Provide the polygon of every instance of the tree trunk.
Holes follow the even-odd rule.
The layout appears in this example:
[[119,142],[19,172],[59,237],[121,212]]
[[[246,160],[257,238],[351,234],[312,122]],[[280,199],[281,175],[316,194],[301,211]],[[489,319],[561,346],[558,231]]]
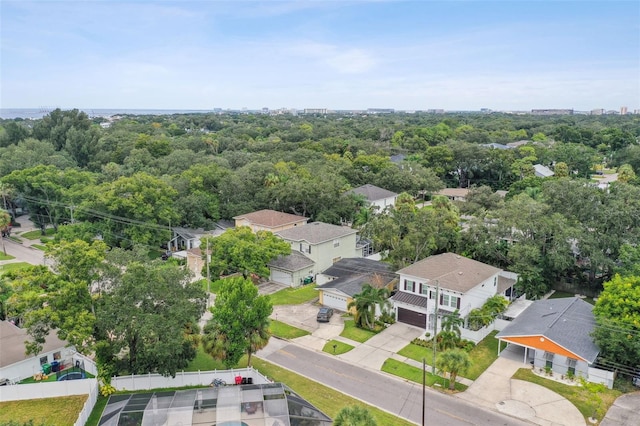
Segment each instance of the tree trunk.
[[455,386],[456,376],[457,378],[457,373],[452,372],[451,371],[450,376],[449,390],[454,390]]

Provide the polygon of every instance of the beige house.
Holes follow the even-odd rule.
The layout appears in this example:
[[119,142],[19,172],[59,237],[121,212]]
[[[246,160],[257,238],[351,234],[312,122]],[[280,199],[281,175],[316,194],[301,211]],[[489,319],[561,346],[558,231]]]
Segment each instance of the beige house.
[[236,228],[243,226],[249,227],[254,233],[261,230],[269,231],[275,233],[291,228],[302,226],[306,224],[309,218],[272,210],[265,209],[233,217]]
[[276,235],[291,244],[292,255],[282,257],[270,263],[272,281],[292,286],[297,286],[310,280],[315,281],[315,275],[325,270],[335,263],[344,258],[362,257],[362,250],[357,250],[357,230],[347,227],[319,222],[314,222],[306,225],[293,227],[276,233]]
[[445,196],[452,201],[465,201],[467,196],[469,192],[469,188],[446,188],[439,191],[433,195],[440,195]]

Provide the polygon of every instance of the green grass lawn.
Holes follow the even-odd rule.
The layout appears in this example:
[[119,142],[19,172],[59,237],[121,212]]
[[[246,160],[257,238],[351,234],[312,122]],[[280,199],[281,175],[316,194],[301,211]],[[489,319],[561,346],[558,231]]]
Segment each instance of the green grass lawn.
[[76,395],[63,397],[26,400],[18,401],[0,402],[0,423],[4,424],[10,421],[18,422],[20,424],[25,424],[31,420],[34,426],[46,425],[65,426],[73,426],[87,399],[87,395]]
[[315,284],[311,284],[294,288],[286,288],[270,295],[271,300],[273,305],[288,305],[301,304],[312,300],[318,297],[318,291],[314,289],[316,288]]
[[188,366],[183,370],[188,372],[205,371],[218,370],[222,370],[226,369],[223,363],[220,361],[213,359],[213,357],[205,353],[202,347],[203,346],[199,346],[197,351],[196,358],[190,362]]
[[520,368],[512,377],[516,379],[522,380],[538,384],[559,394],[564,397],[577,407],[586,420],[593,415],[595,410],[599,413],[598,420],[601,420],[605,413],[613,403],[617,397],[621,395],[621,391],[607,389],[598,393],[599,401],[594,400],[592,392],[581,386],[571,386],[541,377],[535,374],[528,368]]
[[[576,295],[575,294],[567,292],[561,291],[554,291],[554,293],[548,298],[551,299],[568,298],[573,297]],[[590,297],[586,297],[582,300],[584,300],[592,305],[595,305],[595,301],[591,298]]]
[[308,331],[297,328],[276,320],[270,320],[270,328],[272,335],[280,338],[287,339],[292,339],[310,334]]
[[[381,369],[383,371],[396,376],[404,378],[410,381],[422,384],[423,373],[422,369],[404,363],[391,358],[389,358],[384,363]],[[437,384],[444,389],[448,389],[449,384],[449,380],[439,376],[434,375],[427,371],[425,378],[425,385],[432,387]],[[455,391],[463,391],[468,387],[459,383],[455,383]]]
[[6,256],[4,253],[5,252],[0,251],[0,260],[10,260],[15,258],[16,257],[7,254]]
[[47,230],[46,228],[45,236],[43,236],[40,230],[35,230],[27,232],[20,234],[20,236],[27,239],[32,240],[40,239],[42,237],[55,235],[56,232],[54,228],[48,228]]
[[493,331],[476,345],[469,353],[471,362],[471,366],[463,376],[472,380],[476,380],[498,357],[497,351],[498,345],[498,340],[494,337],[499,331]]
[[12,235],[12,236],[9,237],[10,240],[19,244],[23,244],[22,240],[18,237]]
[[44,251],[46,250],[46,246],[45,245],[37,244],[33,244],[30,246],[39,250]]
[[398,354],[422,363],[423,357],[429,365],[433,364],[433,352],[431,346],[425,347],[411,343],[410,344],[401,349]]
[[367,330],[356,327],[354,319],[344,319],[344,328],[340,336],[362,343],[366,342],[366,341],[378,333],[375,331]]
[[11,271],[17,270],[28,267],[33,265],[30,264],[26,262],[17,262],[15,263],[11,263],[3,265],[0,265],[0,275]]
[[[327,342],[323,348],[324,352],[335,355],[339,355],[348,352],[354,348],[354,347],[348,344],[335,340],[331,340]],[[335,344],[335,349],[333,348]]]

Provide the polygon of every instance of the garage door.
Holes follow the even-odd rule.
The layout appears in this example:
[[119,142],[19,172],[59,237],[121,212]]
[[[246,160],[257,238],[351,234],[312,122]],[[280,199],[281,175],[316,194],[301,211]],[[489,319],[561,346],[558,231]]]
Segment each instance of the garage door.
[[422,328],[426,328],[427,316],[426,314],[406,309],[398,307],[398,321],[404,323],[416,326]]
[[289,286],[293,285],[292,284],[292,274],[287,272],[273,269],[271,271],[271,281]]
[[323,305],[329,307],[342,311],[347,311],[347,301],[346,297],[337,296],[333,294],[327,292],[323,292]]

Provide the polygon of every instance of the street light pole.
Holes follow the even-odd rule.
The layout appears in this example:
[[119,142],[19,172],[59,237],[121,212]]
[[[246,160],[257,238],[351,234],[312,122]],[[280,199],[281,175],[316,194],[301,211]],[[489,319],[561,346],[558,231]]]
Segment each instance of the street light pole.
[[437,328],[438,316],[439,294],[439,281],[436,280],[435,308],[434,309],[434,318],[433,341],[433,355],[432,374],[435,375],[436,373],[436,360],[437,338]]

